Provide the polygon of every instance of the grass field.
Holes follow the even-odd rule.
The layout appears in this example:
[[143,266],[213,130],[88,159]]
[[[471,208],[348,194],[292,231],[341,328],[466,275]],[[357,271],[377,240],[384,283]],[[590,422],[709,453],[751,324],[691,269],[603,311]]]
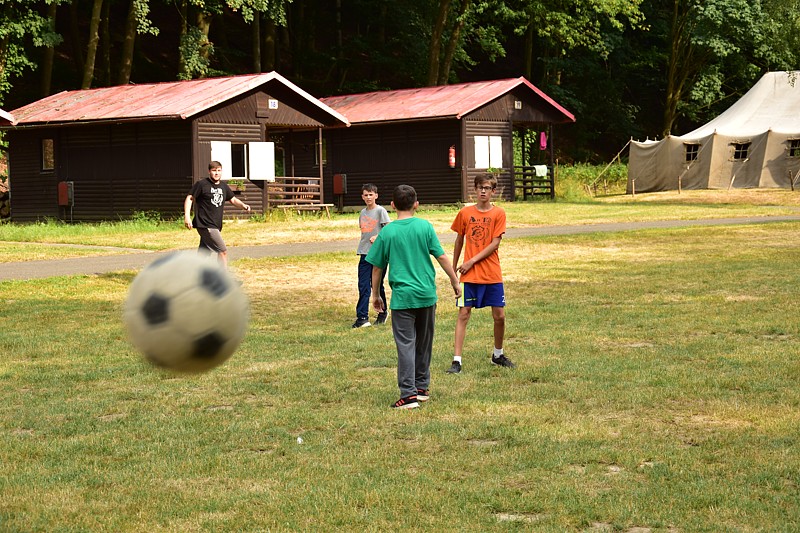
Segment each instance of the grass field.
[[[394,412],[387,406],[397,398],[395,350],[389,326],[350,330],[356,296],[354,254],[344,253],[238,261],[232,264],[251,300],[251,327],[240,349],[226,365],[198,377],[175,377],[147,366],[126,340],[119,313],[134,271],[0,284],[0,531],[424,531],[796,531],[800,529],[800,274],[800,222],[510,239],[501,248],[508,295],[506,352],[519,366],[511,371],[490,366],[491,320],[489,311],[475,311],[469,328],[462,375],[448,375],[455,313],[441,272],[431,400],[417,411]],[[571,220],[567,212],[579,213],[576,224],[629,216],[635,210],[677,218],[706,218],[740,213],[797,212],[796,195],[761,204],[761,196],[716,203],[714,194],[660,199],[650,212],[644,196],[613,211],[621,199],[578,205],[511,204],[508,217],[516,223],[544,224],[542,212],[554,213],[553,224]],[[282,221],[285,226],[316,227],[316,219]],[[442,226],[452,214],[444,210],[429,214]],[[67,237],[48,238],[44,229],[36,242],[69,241]],[[224,230],[235,241],[237,223]]]

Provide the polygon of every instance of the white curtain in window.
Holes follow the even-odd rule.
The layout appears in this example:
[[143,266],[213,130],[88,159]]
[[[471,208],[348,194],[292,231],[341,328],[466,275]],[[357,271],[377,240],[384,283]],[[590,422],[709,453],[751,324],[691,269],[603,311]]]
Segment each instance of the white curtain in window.
[[232,166],[231,145],[230,141],[211,141],[211,160],[220,162],[222,165],[222,179],[227,180],[231,179]]
[[486,169],[490,167],[489,137],[485,136],[475,136],[474,140],[475,144],[475,169]]
[[271,182],[275,182],[275,155],[274,142],[251,142],[249,145],[249,180],[264,180]]
[[503,168],[502,149],[502,137],[498,136],[489,136],[489,143],[490,167],[499,169]]

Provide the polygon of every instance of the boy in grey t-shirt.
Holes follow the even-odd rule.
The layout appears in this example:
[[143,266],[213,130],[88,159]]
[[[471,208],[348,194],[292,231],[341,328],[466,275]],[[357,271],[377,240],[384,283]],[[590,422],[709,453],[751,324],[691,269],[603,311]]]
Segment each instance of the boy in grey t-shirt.
[[[368,182],[361,187],[362,197],[366,207],[360,211],[359,222],[361,235],[357,250],[359,256],[358,275],[358,283],[359,297],[356,307],[356,320],[353,324],[352,328],[370,327],[369,316],[371,288],[372,265],[366,262],[365,258],[382,227],[389,223],[390,219],[386,209],[376,203],[378,196],[377,186]],[[377,316],[375,324],[382,324],[386,322],[387,316],[386,306],[384,311]],[[386,303],[386,296],[382,278],[380,286],[380,297]]]

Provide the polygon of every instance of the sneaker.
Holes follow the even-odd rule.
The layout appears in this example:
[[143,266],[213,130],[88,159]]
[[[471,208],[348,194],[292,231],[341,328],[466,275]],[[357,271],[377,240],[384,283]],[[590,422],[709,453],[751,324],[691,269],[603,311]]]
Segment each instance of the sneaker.
[[359,318],[353,323],[352,328],[357,328],[368,327],[372,326],[368,319],[364,318]]
[[395,409],[413,409],[419,407],[418,396],[413,395],[402,398],[395,402],[389,406]]
[[451,367],[446,370],[446,373],[454,374],[458,374],[461,373],[462,367],[461,368],[461,363],[457,361],[453,361],[451,365]]
[[491,356],[491,362],[496,365],[508,368],[515,368],[515,364],[503,354],[498,357]]
[[381,314],[377,316],[375,323],[375,325],[382,325],[386,323],[388,316],[388,314]]
[[420,402],[424,402],[428,401],[430,397],[430,393],[428,389],[417,389],[417,400]]

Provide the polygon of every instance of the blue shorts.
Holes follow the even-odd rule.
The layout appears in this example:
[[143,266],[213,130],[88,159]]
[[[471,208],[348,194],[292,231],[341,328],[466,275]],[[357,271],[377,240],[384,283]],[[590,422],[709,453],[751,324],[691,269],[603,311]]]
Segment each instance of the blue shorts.
[[479,284],[467,282],[461,282],[462,296],[456,300],[457,307],[469,307],[473,308],[494,307],[505,307],[505,302],[504,287],[503,283],[485,284]]

